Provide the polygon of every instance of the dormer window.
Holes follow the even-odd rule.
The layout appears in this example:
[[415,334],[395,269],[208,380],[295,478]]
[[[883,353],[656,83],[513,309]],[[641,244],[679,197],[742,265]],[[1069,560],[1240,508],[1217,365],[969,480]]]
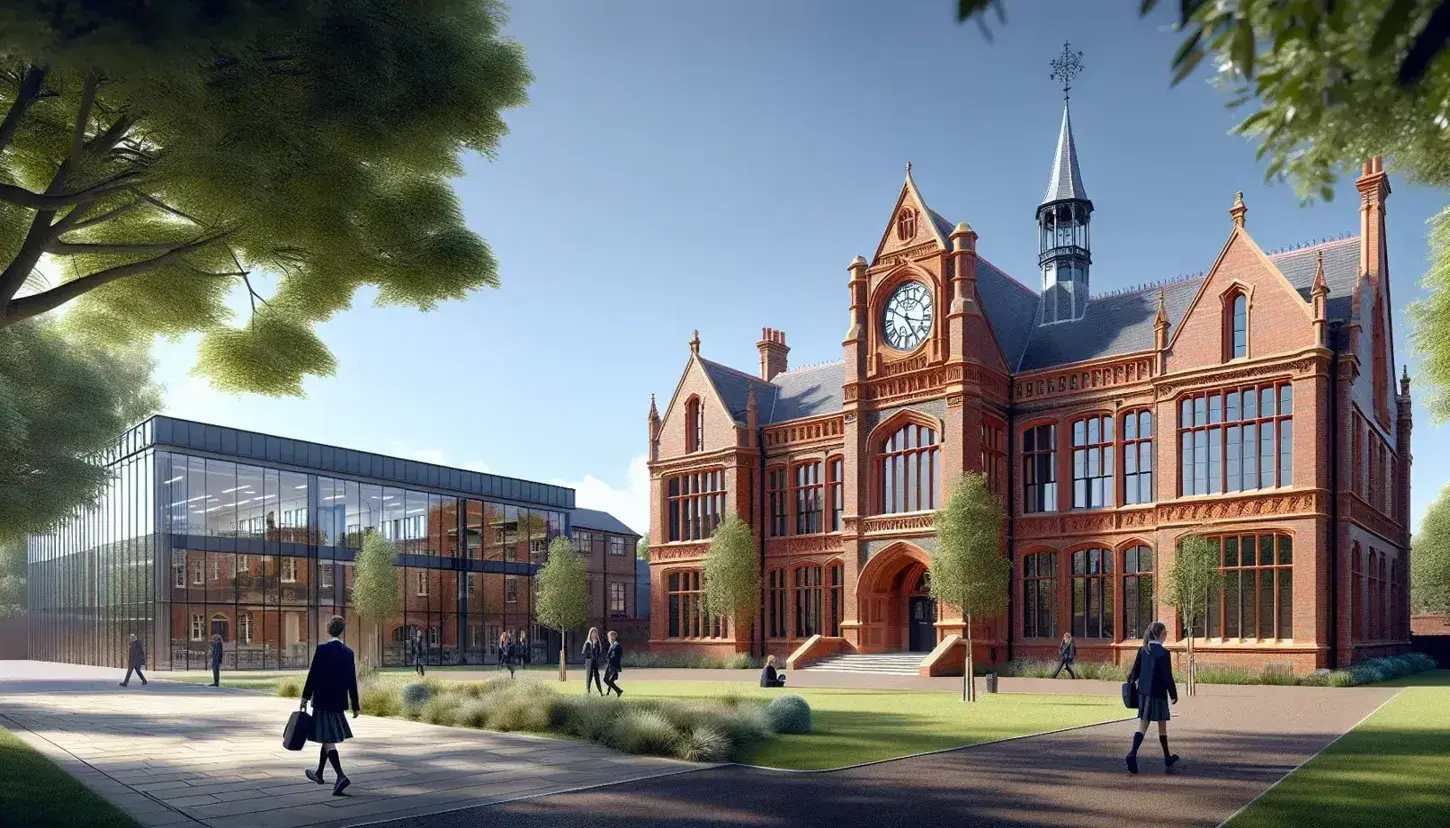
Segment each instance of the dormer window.
[[908,207],[902,209],[898,217],[897,224],[897,231],[898,239],[902,241],[909,241],[915,238],[917,231],[917,216],[915,211]]
[[686,403],[685,410],[686,432],[686,453],[693,453],[703,449],[703,419],[701,414],[700,397],[691,397]]

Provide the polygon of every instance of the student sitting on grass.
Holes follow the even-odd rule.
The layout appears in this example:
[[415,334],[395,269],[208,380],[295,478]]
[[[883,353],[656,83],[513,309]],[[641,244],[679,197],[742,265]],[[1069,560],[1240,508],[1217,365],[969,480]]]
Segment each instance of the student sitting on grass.
[[785,686],[786,680],[784,674],[775,667],[776,659],[775,655],[768,655],[760,679],[760,687],[765,688],[781,687]]

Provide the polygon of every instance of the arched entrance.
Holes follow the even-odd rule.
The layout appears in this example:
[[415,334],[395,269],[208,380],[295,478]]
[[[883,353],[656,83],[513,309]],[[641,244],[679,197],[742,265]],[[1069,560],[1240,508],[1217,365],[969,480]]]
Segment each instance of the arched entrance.
[[860,629],[859,649],[864,652],[931,651],[937,642],[935,601],[928,594],[927,585],[930,557],[924,550],[910,543],[899,542],[871,557],[859,576],[857,594]]

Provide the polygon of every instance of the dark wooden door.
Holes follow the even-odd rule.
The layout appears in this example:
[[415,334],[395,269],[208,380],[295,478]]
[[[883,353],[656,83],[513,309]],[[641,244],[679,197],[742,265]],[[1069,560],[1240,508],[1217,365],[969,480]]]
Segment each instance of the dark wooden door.
[[928,597],[910,597],[909,606],[909,649],[914,652],[929,652],[936,647],[936,637],[934,623],[936,619],[936,608],[935,601]]

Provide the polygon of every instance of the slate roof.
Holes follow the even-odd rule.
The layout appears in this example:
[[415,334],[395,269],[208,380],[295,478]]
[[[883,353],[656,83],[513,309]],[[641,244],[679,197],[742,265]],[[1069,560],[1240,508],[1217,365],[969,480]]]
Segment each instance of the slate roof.
[[571,511],[570,524],[573,528],[627,535],[632,535],[638,537],[640,533],[636,532],[607,512],[582,508],[577,508]]
[[1015,369],[1035,325],[1039,303],[1038,293],[1009,276],[986,260],[979,257],[977,271],[977,287],[978,297],[993,333],[1001,348],[1009,371]]
[[1049,183],[1041,204],[1067,200],[1088,200],[1083,184],[1070,122],[1069,109],[1065,102],[1061,127]]
[[839,361],[781,373],[768,383],[756,376],[701,358],[700,363],[737,423],[745,424],[750,388],[755,390],[758,424],[764,425],[840,411],[843,403],[844,361]]
[[[1031,335],[1016,367],[1021,372],[1153,348],[1158,287],[1142,291],[1091,298],[1081,319],[1030,328]],[[1330,320],[1349,320],[1352,309],[1351,299],[1358,274],[1359,250],[1357,235],[1319,245],[1273,254],[1269,258],[1307,302],[1317,266],[1317,254],[1323,251],[1326,284],[1330,291],[1326,310]],[[1205,277],[1197,277],[1162,286],[1171,329],[1175,330]],[[991,320],[993,312],[983,297],[983,304]],[[999,327],[993,318],[994,331]]]

